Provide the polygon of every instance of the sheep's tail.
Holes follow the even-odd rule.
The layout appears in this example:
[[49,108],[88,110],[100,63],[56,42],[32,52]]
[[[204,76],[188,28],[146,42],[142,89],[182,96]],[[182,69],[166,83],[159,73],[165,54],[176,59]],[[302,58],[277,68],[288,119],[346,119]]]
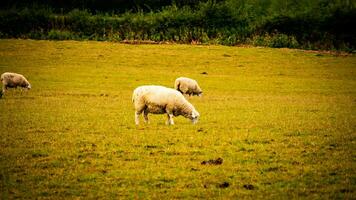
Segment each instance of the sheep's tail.
[[175,89],[178,89],[179,88],[180,82],[177,80],[176,79],[174,86]]
[[135,89],[132,95],[132,103],[134,103],[137,96],[137,93],[136,89]]
[[[0,100],[4,94],[3,88],[2,90],[0,87]],[[3,78],[1,75],[0,79],[1,81],[0,81],[3,85],[2,81],[3,82]],[[4,89],[4,86],[3,87]]]
[[180,93],[184,93],[180,90],[180,81],[175,81],[175,86],[174,86],[176,90],[180,92]]

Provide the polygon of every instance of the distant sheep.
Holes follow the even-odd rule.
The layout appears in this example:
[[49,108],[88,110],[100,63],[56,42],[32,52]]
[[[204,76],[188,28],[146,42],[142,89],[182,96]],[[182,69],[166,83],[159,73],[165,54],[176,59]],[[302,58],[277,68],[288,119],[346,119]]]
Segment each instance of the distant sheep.
[[15,73],[7,72],[6,72],[1,75],[0,79],[2,83],[2,92],[0,93],[0,97],[5,94],[5,91],[9,88],[15,88],[20,87],[28,89],[31,89],[31,85],[23,75]]
[[157,114],[162,114],[166,113],[168,119],[167,124],[174,125],[173,116],[177,116],[181,115],[191,120],[194,125],[197,122],[200,115],[199,114],[191,103],[188,102],[181,93],[176,90],[162,86],[150,85],[145,86],[141,86],[136,88],[133,92],[132,100],[134,104],[135,110],[135,122],[137,126],[139,123],[139,116],[142,112],[146,123],[148,120],[148,113]]
[[194,95],[200,96],[202,95],[202,91],[197,82],[198,81],[188,78],[184,77],[180,77],[175,80],[174,88],[183,94],[191,95],[195,96]]

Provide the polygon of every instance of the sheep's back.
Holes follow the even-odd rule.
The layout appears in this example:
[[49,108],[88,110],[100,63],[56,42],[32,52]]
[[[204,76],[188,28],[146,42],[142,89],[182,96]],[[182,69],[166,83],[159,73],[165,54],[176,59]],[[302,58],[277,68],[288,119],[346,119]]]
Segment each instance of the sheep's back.
[[173,89],[160,86],[150,85],[152,86],[141,86],[135,89],[133,95],[134,101],[139,99],[143,99],[145,102],[159,105],[162,104],[170,104],[180,100],[181,99],[185,100],[183,96],[177,91]]
[[183,77],[179,77],[181,78],[177,78],[176,81],[180,82],[182,84],[191,85],[195,85],[198,83],[194,80],[189,78]]
[[7,72],[6,72],[1,75],[1,80],[5,81],[6,82],[19,83],[17,84],[24,82],[26,82],[27,81],[25,77],[23,75],[15,73]]

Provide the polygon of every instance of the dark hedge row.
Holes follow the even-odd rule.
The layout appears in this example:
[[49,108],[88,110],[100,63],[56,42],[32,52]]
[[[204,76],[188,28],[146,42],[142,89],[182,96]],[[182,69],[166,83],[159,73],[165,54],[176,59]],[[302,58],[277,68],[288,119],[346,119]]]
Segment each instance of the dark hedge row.
[[[0,8],[10,8],[14,7],[22,9],[28,7],[48,7],[52,8],[55,12],[66,12],[70,11],[74,9],[87,10],[91,12],[109,12],[122,13],[130,11],[133,12],[141,10],[147,12],[152,11],[156,11],[160,10],[165,7],[174,4],[180,7],[186,6],[193,7],[197,6],[201,2],[206,2],[209,0],[0,0]],[[218,0],[214,2],[222,1],[223,0]]]
[[281,4],[282,0],[257,1],[251,0],[229,0],[225,1],[204,1],[193,6],[185,6],[181,7],[175,5],[167,6],[156,12],[127,12],[119,14],[102,12],[98,13],[93,13],[89,10],[74,9],[69,12],[59,13],[53,8],[29,8],[0,10],[0,38],[26,38],[41,39],[110,40],[114,41],[135,40],[170,41],[180,43],[210,43],[227,45],[248,44],[276,47],[284,47],[314,49],[336,49],[350,51],[354,51],[356,44],[356,33],[354,23],[356,19],[356,11],[354,3],[339,1],[333,4],[328,1],[319,0],[308,4],[306,0],[300,0],[295,4],[285,5]]

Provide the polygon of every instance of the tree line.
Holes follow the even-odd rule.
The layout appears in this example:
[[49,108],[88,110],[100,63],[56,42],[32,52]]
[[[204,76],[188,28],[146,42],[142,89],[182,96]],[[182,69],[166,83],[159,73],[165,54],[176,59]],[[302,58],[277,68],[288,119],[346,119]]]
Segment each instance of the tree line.
[[0,4],[0,38],[9,38],[57,39],[94,40],[108,40],[112,41],[133,40],[141,41],[146,40],[159,42],[166,41],[180,43],[193,43],[230,45],[249,44],[261,46],[298,48],[309,49],[329,49],[349,51],[354,51],[356,44],[356,29],[354,25],[356,18],[356,2],[351,0],[214,0],[136,0],[132,1],[118,0],[101,1],[97,0],[56,0],[32,0],[27,1],[19,0],[3,0]]

